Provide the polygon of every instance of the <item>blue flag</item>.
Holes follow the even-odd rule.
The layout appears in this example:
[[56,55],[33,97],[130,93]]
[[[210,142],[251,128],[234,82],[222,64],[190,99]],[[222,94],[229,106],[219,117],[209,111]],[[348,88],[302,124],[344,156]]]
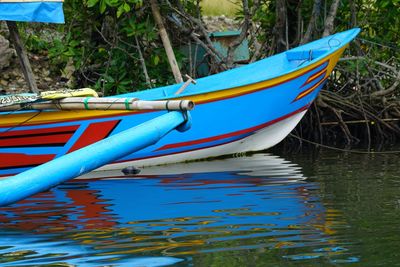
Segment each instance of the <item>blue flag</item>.
[[63,4],[63,0],[30,0],[29,2],[18,0],[0,0],[0,20],[32,22],[59,23],[64,23]]

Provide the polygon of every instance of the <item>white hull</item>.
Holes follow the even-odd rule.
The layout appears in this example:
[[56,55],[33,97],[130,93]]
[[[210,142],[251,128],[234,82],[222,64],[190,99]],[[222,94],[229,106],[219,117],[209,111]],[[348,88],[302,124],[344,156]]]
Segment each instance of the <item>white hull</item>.
[[138,168],[183,162],[205,159],[212,157],[216,157],[225,155],[238,154],[246,152],[251,152],[264,150],[274,146],[283,140],[296,126],[308,110],[306,110],[283,120],[269,126],[258,131],[254,134],[245,138],[231,143],[208,148],[187,152],[165,156],[119,163],[115,163],[104,166],[94,171],[116,170],[120,170],[124,168],[133,166]]

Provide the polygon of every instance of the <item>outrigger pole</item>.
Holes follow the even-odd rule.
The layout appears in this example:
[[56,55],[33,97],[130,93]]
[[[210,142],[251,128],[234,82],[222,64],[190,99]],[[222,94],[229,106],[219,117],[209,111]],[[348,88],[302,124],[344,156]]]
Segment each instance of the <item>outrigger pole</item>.
[[93,144],[80,149],[16,175],[0,180],[0,206],[8,205],[16,202],[38,193],[49,189],[59,184],[84,174],[121,158],[139,150],[154,144],[171,131],[175,129],[180,131],[184,131],[190,128],[190,116],[185,112],[172,111],[142,124],[119,133]]
[[195,105],[191,100],[168,100],[148,101],[135,98],[109,98],[87,97],[69,97],[71,98],[66,98],[47,101],[38,101],[25,103],[21,103],[0,107],[0,111],[32,110],[44,110],[48,109],[69,110],[157,110],[180,111],[188,111],[193,109]]

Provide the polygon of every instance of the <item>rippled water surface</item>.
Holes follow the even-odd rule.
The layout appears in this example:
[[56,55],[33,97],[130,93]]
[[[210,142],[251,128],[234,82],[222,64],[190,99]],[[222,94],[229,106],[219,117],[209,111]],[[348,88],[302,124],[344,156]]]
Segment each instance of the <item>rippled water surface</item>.
[[335,266],[339,265],[360,266],[400,266],[400,185],[399,156],[395,154],[387,155],[360,155],[323,151],[286,155],[256,154],[251,156],[144,169],[136,176],[126,177],[120,171],[99,173],[89,179],[75,180],[8,207],[0,208],[0,266]]

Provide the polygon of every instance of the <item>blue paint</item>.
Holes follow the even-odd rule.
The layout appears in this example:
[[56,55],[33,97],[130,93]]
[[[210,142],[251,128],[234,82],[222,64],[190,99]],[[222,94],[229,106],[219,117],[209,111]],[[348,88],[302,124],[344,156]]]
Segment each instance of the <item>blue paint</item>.
[[0,3],[0,20],[32,22],[57,23],[64,23],[63,4],[60,0],[60,2],[36,2],[14,3]]
[[40,192],[44,191],[56,185],[91,171],[131,153],[153,144],[174,129],[183,123],[188,117],[179,112],[169,112],[169,113],[105,139],[96,143],[66,155],[24,172],[17,175],[0,181],[0,206],[4,206],[18,201]]

